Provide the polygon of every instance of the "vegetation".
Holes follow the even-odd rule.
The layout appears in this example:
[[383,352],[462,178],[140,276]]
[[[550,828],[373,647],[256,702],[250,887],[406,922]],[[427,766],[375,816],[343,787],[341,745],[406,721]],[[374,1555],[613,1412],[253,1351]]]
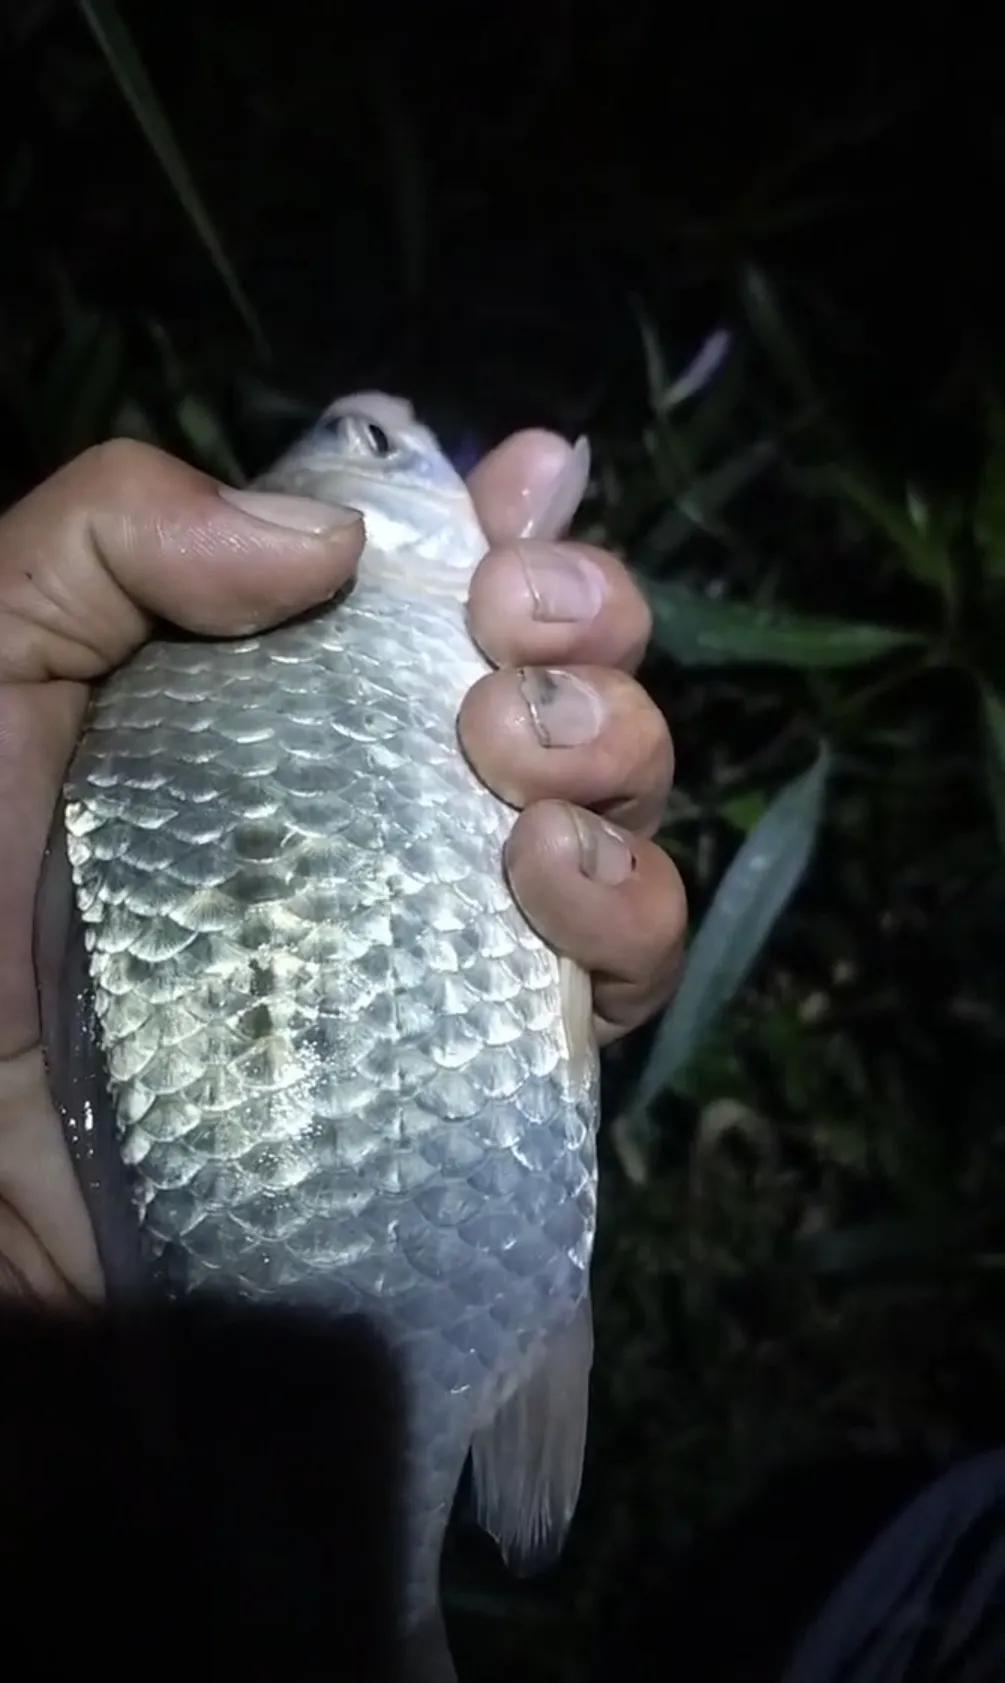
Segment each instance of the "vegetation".
[[[660,834],[688,883],[695,937],[675,1006],[608,1061],[593,1428],[586,1489],[565,1563],[543,1584],[514,1584],[459,1520],[448,1570],[449,1610],[472,1675],[556,1680],[614,1673],[672,1602],[691,1677],[775,1675],[786,1638],[884,1507],[879,1497],[841,1543],[827,1508],[792,1508],[816,1566],[788,1566],[786,1607],[747,1670],[714,1626],[725,1595],[747,1634],[776,1515],[735,1556],[722,1528],[786,1471],[852,1457],[907,1465],[904,1489],[938,1462],[997,1437],[1005,1386],[1001,1276],[1005,1260],[1005,1022],[1001,1010],[1005,899],[1005,417],[998,395],[997,313],[976,307],[968,242],[937,220],[945,206],[928,178],[928,267],[893,253],[917,228],[909,157],[930,84],[880,63],[835,97],[819,65],[789,96],[791,132],[770,123],[752,150],[701,140],[700,114],[686,105],[677,138],[698,148],[690,191],[668,150],[642,167],[628,97],[644,71],[648,7],[628,5],[578,69],[567,9],[556,6],[539,60],[529,68],[501,21],[436,72],[461,106],[449,145],[431,119],[435,94],[398,51],[346,23],[306,53],[304,19],[278,42],[254,9],[175,7],[175,28],[89,0],[77,12],[35,0],[11,27],[6,60],[21,83],[0,171],[5,240],[0,388],[7,434],[5,499],[91,441],[117,431],[154,439],[214,471],[238,479],[340,385],[408,385],[456,445],[532,421],[588,429],[597,468],[581,529],[630,558],[655,610],[647,681],[674,728],[679,778]],[[560,97],[567,122],[605,50],[619,97],[605,151],[585,138],[577,223],[561,195],[575,160],[547,113]],[[546,276],[521,280],[521,255],[540,256],[549,217],[569,245],[591,240],[602,285],[584,281],[562,345]],[[535,213],[520,221],[502,183],[505,161],[534,144]],[[738,45],[701,71],[712,108],[721,112],[742,82]],[[464,113],[493,61],[508,95]],[[306,131],[331,114],[308,192]],[[231,102],[242,156],[222,133],[217,99]],[[457,232],[468,226],[489,252],[479,267]],[[459,157],[475,131],[489,138],[468,171]],[[911,282],[901,339],[890,297]],[[488,247],[490,196],[506,238]],[[936,272],[951,307],[935,317]]]

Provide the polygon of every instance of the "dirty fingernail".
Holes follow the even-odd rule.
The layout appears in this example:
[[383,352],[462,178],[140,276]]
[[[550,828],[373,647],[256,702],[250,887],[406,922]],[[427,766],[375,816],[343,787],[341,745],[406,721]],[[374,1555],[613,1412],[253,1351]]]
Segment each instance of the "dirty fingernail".
[[220,497],[239,511],[271,525],[320,537],[358,522],[361,517],[355,510],[302,497],[226,486],[219,486],[218,490]]
[[569,807],[578,837],[581,869],[587,877],[605,885],[618,886],[628,879],[635,867],[634,855],[624,838],[604,821],[592,814]]
[[535,731],[542,744],[547,747],[570,747],[582,745],[595,739],[603,723],[604,711],[600,697],[590,686],[568,672],[547,668],[525,668],[520,671],[520,690],[527,704]]
[[586,555],[545,544],[522,544],[518,551],[533,601],[533,619],[542,622],[584,622],[595,618],[604,601],[605,585],[602,569]]
[[524,538],[556,539],[564,534],[581,502],[588,483],[590,467],[590,452],[588,440],[582,436],[573,448],[556,476],[535,489],[527,501],[525,520],[520,536]]

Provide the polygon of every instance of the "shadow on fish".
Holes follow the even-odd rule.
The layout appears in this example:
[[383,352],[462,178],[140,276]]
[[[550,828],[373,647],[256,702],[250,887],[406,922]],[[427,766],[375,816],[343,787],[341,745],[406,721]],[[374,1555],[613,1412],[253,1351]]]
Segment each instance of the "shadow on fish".
[[[49,1080],[96,1232],[111,1305],[128,1315],[160,1300],[310,1316],[314,1325],[367,1327],[388,1354],[401,1395],[401,1539],[394,1599],[401,1612],[408,1679],[453,1677],[439,1606],[440,1554],[455,1492],[470,1457],[475,1515],[516,1572],[546,1567],[559,1554],[579,1496],[592,1351],[589,1274],[595,1227],[598,1067],[588,977],[539,939],[515,904],[502,870],[503,847],[516,813],[482,785],[459,748],[455,720],[465,692],[490,668],[466,629],[465,598],[486,541],[462,478],[406,402],[368,392],[331,406],[256,483],[360,509],[368,536],[354,585],[336,601],[268,633],[221,642],[176,635],[155,638],[98,688],[68,774],[39,890],[36,960]],[[249,1387],[243,1419],[260,1407]]]

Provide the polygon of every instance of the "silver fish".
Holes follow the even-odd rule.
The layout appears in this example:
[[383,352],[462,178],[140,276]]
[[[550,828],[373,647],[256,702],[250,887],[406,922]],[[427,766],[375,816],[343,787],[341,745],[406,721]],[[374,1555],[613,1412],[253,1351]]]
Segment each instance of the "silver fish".
[[545,1563],[560,1549],[579,1494],[592,1349],[588,1278],[595,1226],[598,1074],[587,977],[541,942],[515,904],[502,871],[502,848],[515,814],[481,784],[459,749],[455,722],[463,695],[490,668],[465,627],[470,575],[488,546],[464,484],[406,403],[370,392],[334,405],[257,484],[359,508],[368,536],[355,584],[338,600],[268,633],[221,641],[168,636],[152,641],[101,686],[69,772],[51,867],[55,882],[65,837],[66,883],[50,889],[47,918],[63,921],[65,966],[42,1000],[50,1078],[93,1216],[110,1292],[145,1289],[144,1281],[369,1317],[396,1354],[408,1391],[407,1533],[402,1597],[408,1629],[439,1633],[438,1569],[451,1503],[470,1452],[477,1516],[516,1568]]

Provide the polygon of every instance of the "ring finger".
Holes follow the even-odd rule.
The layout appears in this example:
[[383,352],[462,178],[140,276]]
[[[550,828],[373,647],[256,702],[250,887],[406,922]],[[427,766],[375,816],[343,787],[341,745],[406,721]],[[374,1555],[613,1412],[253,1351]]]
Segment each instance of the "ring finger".
[[478,681],[467,694],[458,719],[461,744],[480,777],[502,800],[521,808],[543,799],[562,800],[595,810],[642,836],[652,836],[662,816],[673,777],[673,744],[663,716],[634,678],[616,668],[571,665],[494,670]]

